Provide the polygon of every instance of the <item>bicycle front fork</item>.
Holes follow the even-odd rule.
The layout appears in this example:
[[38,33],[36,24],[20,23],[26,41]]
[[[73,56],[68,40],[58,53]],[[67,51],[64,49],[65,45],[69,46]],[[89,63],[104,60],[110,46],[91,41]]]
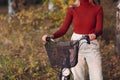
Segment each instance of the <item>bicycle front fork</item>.
[[60,72],[59,79],[60,80],[70,80],[70,69],[68,68],[62,68]]

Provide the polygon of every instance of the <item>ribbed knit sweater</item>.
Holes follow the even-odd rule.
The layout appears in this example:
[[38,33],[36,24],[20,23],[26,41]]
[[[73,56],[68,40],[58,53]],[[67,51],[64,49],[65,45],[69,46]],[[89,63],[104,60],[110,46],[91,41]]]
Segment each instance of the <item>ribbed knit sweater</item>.
[[80,0],[80,6],[76,7],[69,7],[67,10],[66,16],[64,21],[62,25],[53,35],[55,37],[53,37],[54,39],[62,36],[66,33],[69,28],[71,23],[73,24],[73,32],[77,33],[78,34],[89,34],[93,33],[96,34],[97,37],[101,35],[102,34],[103,22],[103,10],[101,6],[96,4],[94,5],[90,3],[89,4],[89,0]]

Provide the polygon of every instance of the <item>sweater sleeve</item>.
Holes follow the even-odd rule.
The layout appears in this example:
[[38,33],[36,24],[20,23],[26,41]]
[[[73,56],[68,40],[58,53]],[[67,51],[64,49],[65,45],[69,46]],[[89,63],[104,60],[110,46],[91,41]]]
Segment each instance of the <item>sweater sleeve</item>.
[[54,38],[53,36],[54,40],[56,38],[58,38],[64,35],[67,31],[72,21],[73,16],[72,15],[72,11],[71,7],[67,9],[66,15],[63,23],[61,27],[54,33],[53,34]]
[[97,37],[101,35],[103,31],[102,32],[103,28],[103,8],[101,7],[99,7],[99,9],[97,13],[96,22],[96,24],[95,33]]

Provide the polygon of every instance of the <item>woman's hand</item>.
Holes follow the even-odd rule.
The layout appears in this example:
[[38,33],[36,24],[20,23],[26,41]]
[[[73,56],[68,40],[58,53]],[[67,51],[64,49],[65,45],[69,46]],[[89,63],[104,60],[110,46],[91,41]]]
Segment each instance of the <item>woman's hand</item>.
[[49,36],[47,35],[43,35],[42,40],[45,41],[47,40],[45,39]]
[[46,41],[46,38],[49,37],[53,38],[55,36],[51,35],[49,36],[47,35],[43,35],[42,40],[45,41]]
[[93,33],[92,34],[88,34],[90,40],[92,40],[96,39],[96,35]]

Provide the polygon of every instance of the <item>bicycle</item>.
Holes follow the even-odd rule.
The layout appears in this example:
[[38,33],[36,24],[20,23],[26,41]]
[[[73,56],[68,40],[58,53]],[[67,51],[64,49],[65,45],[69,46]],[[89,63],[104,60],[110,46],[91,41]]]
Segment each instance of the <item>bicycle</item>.
[[[83,35],[81,39],[73,41],[65,41],[57,42],[52,39],[53,38],[47,37],[46,40],[47,41],[45,45],[45,49],[46,49],[49,60],[52,67],[56,67],[60,68],[59,79],[57,80],[70,80],[70,68],[75,66],[76,65],[78,61],[77,62],[78,56],[78,52],[79,48],[83,43],[87,43],[90,44],[89,36],[85,35]],[[84,41],[83,41],[81,45],[78,43],[81,42],[83,40],[86,40]]]

